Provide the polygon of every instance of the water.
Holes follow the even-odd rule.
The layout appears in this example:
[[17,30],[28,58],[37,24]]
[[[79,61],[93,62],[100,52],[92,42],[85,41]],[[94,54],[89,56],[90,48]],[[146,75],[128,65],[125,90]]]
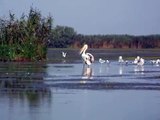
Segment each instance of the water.
[[130,59],[128,65],[119,65],[117,60],[113,59],[109,65],[105,63],[101,64],[97,61],[89,68],[83,66],[81,59],[77,58],[73,60],[66,58],[58,58],[60,59],[51,62],[25,63],[0,63],[0,115],[2,120],[47,120],[45,119],[54,120],[99,120],[117,120],[159,120],[160,108],[160,73],[160,66],[152,65],[147,59],[144,66],[137,66],[132,64]]
[[1,95],[0,104],[1,109],[0,111],[0,115],[3,120],[11,120],[9,119],[16,120],[38,120],[53,119],[64,120],[68,119],[85,120],[91,119],[92,120],[98,120],[96,119],[107,120],[105,119],[113,120],[117,119],[122,120],[129,120],[127,119],[134,120],[156,120],[160,119],[159,115],[160,107],[159,108],[160,102],[160,95],[159,91],[151,91],[139,90],[141,91],[133,90],[104,90],[100,91],[90,90],[76,90],[56,89],[58,90],[53,89],[51,95],[40,95],[36,100],[32,100],[27,96],[19,94],[15,95],[11,95],[9,94],[5,95]]

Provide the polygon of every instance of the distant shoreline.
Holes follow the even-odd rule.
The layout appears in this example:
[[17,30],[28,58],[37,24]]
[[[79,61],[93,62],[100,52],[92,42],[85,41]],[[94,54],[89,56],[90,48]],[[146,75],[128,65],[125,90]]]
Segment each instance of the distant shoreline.
[[[118,60],[119,55],[120,56],[124,56],[122,57],[129,60],[133,60],[135,57],[140,56],[144,58],[149,60],[150,59],[156,59],[160,58],[160,49],[90,49],[90,48],[86,51],[92,53],[94,56],[96,61],[97,60],[100,58],[112,60]],[[57,48],[59,49],[53,48],[48,48],[47,55],[48,61],[56,60],[59,61],[63,60],[63,58],[61,52],[63,51],[67,53],[67,55],[65,59],[70,61],[75,60],[81,60],[81,54],[80,56],[79,51],[80,49],[63,48]]]

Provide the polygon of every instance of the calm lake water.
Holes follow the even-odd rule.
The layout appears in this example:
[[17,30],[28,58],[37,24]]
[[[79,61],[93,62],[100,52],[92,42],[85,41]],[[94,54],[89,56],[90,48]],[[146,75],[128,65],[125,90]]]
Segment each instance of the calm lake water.
[[[115,50],[111,51],[90,51],[96,56],[96,60],[90,69],[84,66],[77,50],[67,51],[67,55],[66,58],[62,58],[61,54],[61,50],[53,50],[48,53],[49,62],[27,63],[0,63],[0,115],[2,120],[159,120],[160,118],[160,65],[151,65],[150,59],[158,58],[160,55],[159,51],[142,51],[138,53],[137,51],[122,51],[116,52]],[[137,66],[132,64],[132,58],[139,54],[146,59],[144,66]],[[118,56],[121,54],[129,61],[127,65],[118,65]],[[109,59],[111,64],[102,64],[97,61],[100,57],[104,59]],[[128,53],[132,52],[133,56]]]

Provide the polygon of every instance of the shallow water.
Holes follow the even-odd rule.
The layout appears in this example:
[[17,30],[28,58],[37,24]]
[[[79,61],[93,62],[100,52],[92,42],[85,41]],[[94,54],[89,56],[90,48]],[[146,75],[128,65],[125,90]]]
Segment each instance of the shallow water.
[[0,106],[1,108],[0,113],[1,119],[6,120],[36,120],[54,119],[63,120],[69,119],[73,120],[75,119],[78,120],[98,120],[96,119],[107,120],[105,119],[114,120],[116,119],[121,120],[158,120],[160,119],[159,115],[160,107],[160,95],[159,91],[133,90],[103,90],[99,91],[95,90],[87,90],[55,89],[51,89],[51,94],[47,94],[43,95],[40,93],[33,94],[33,98],[26,94],[19,93],[13,94],[0,94]]
[[160,66],[156,65],[152,65],[147,59],[144,66],[137,66],[132,64],[130,59],[128,65],[119,65],[116,59],[110,59],[110,64],[101,64],[97,61],[89,68],[83,65],[82,61],[78,58],[73,60],[66,58],[58,58],[60,59],[51,62],[45,63],[40,62],[36,63],[0,63],[0,115],[2,120],[67,120],[112,120],[156,120],[160,119],[159,115],[160,107]]
[[[109,64],[101,64],[97,62],[96,62],[89,68],[85,66],[84,67],[82,63],[71,64],[73,63],[66,64],[68,63],[58,64],[60,63],[54,64],[48,64],[47,67],[46,72],[46,76],[44,77],[45,83],[46,84],[53,87],[63,88],[76,89],[150,89],[159,90],[160,88],[159,74],[160,70],[159,66],[152,65],[147,63],[143,66],[137,66],[132,64],[124,65],[119,65],[117,61],[111,61],[111,63]],[[131,61],[128,62],[131,63]]]

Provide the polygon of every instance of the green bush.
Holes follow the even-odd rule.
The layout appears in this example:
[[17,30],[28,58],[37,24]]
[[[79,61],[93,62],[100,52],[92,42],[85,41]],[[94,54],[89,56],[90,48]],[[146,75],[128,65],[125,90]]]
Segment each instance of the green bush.
[[47,43],[51,35],[52,22],[52,18],[51,16],[44,18],[42,18],[40,11],[39,11],[35,9],[31,8],[28,16],[22,15],[20,19],[15,19],[15,15],[10,13],[9,15],[9,19],[8,20],[0,19],[0,54],[1,60],[24,60],[35,61],[42,60],[46,59],[46,53]]

